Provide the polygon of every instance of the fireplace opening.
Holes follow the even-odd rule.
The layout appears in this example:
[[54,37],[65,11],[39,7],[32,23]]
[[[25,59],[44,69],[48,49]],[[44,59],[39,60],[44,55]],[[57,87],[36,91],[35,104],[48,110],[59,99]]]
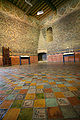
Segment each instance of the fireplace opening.
[[46,53],[39,53],[38,56],[38,61],[46,61],[47,57]]

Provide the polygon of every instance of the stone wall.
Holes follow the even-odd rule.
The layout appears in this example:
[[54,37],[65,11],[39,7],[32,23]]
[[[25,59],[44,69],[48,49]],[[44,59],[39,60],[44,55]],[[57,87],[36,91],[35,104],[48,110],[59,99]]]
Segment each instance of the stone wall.
[[[49,42],[47,42],[46,50],[47,48],[48,61],[62,61],[62,57],[58,57],[61,56],[64,52],[68,52],[72,51],[77,52],[79,53],[80,49],[80,0],[68,0],[64,5],[57,9],[57,12],[52,13],[46,18],[40,22],[42,32],[45,39],[47,41],[46,36],[47,36],[46,32],[49,27],[53,27],[52,28],[53,41]],[[57,53],[57,58],[56,56]]]
[[0,24],[1,22],[0,27],[0,54],[2,54],[2,46],[7,47],[9,47],[11,49],[12,55],[37,55],[38,42],[39,36],[39,21],[36,19],[30,16],[25,15],[25,13],[18,8],[14,6],[14,5],[9,2],[5,0],[2,0],[2,2],[0,2]]

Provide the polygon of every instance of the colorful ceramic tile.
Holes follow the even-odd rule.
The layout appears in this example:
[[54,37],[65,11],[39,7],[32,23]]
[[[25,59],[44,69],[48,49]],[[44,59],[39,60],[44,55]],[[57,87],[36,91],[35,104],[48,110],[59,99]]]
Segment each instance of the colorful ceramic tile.
[[11,108],[21,108],[23,101],[24,100],[14,100],[13,104],[12,104]]
[[16,96],[16,94],[10,94],[9,96],[4,99],[8,100],[14,100]]
[[18,86],[13,89],[16,90],[22,89],[22,86]]
[[72,91],[72,93],[76,96],[80,97],[80,91],[78,90],[76,91]]
[[32,120],[33,110],[32,108],[22,108],[18,117],[18,120],[27,120],[25,119],[29,120]]
[[59,107],[48,107],[47,109],[48,119],[52,119],[50,120],[57,119],[62,119],[63,117],[61,110],[60,111]]
[[69,102],[73,105],[80,105],[80,100],[76,97],[68,97]]
[[0,109],[0,120],[1,120],[7,111],[7,109]]
[[44,93],[37,93],[36,95],[36,99],[44,99]]
[[46,114],[45,109],[38,108],[34,108],[33,119],[42,119],[46,118]]
[[43,89],[36,89],[36,93],[43,93]]
[[62,93],[65,95],[63,96],[68,97],[74,97],[75,96],[71,91],[67,91]]
[[70,90],[66,87],[62,87],[60,88],[61,92],[66,92]]
[[80,105],[75,105],[77,106],[73,106],[73,107],[80,117]]
[[4,100],[8,95],[0,95],[0,100]]
[[35,93],[28,93],[25,98],[26,99],[35,99]]
[[46,93],[53,93],[53,90],[50,88],[45,88],[44,91]]
[[56,98],[65,98],[64,94],[61,92],[55,92],[54,94]]
[[46,107],[54,107],[58,106],[58,104],[56,98],[47,98],[46,101]]
[[31,83],[30,86],[36,86],[36,83]]
[[19,116],[20,109],[12,108],[11,110],[10,108],[4,117],[3,120],[17,120],[18,114]]
[[26,89],[21,89],[19,92],[19,94],[26,94],[28,90]]
[[25,98],[25,94],[18,94],[15,99],[18,100],[23,100]]
[[53,93],[45,93],[45,97],[48,98],[54,98],[55,97]]
[[70,104],[68,100],[65,98],[57,98],[57,101],[60,106],[69,105]]
[[35,93],[36,91],[36,89],[29,89],[27,93]]
[[36,86],[30,86],[30,89],[36,89]]
[[43,89],[43,85],[39,85],[35,87],[38,89]]
[[69,87],[67,88],[71,91],[76,91],[79,90],[75,87]]
[[63,84],[58,84],[57,86],[61,88],[63,87],[67,87]]
[[45,99],[38,99],[34,101],[34,107],[37,108],[44,108],[45,106]]
[[52,88],[53,92],[60,92],[61,91],[60,88],[56,87],[58,88],[53,88],[55,87]]
[[13,101],[11,100],[4,100],[2,104],[0,104],[0,109],[8,109],[11,105]]
[[56,85],[56,82],[49,82],[50,85]]
[[25,108],[32,108],[33,106],[33,100],[25,100],[23,103],[22,107]]
[[68,106],[70,105],[66,106],[62,106],[60,107],[63,114],[64,118],[78,118],[79,117],[77,113],[76,113],[72,107],[73,106]]

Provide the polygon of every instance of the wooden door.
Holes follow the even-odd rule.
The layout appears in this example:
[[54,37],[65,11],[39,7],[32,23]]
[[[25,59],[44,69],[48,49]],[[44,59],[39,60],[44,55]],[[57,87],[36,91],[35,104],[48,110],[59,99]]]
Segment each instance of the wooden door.
[[9,46],[8,48],[2,47],[3,60],[3,65],[9,66],[10,64],[11,66],[11,60],[9,54]]

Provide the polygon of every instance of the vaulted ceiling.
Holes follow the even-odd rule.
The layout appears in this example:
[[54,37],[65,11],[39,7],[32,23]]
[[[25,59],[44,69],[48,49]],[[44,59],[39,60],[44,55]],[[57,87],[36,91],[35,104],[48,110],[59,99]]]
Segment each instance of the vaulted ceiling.
[[[29,2],[33,5],[31,6],[25,2],[25,0],[7,0],[11,2],[16,6],[21,9],[28,15],[34,16],[35,17],[39,20],[41,20],[45,18],[50,12],[57,10],[57,8],[63,4],[65,2],[69,0],[26,0]],[[43,10],[44,12],[45,13],[41,15],[37,15],[37,12],[40,11]]]

